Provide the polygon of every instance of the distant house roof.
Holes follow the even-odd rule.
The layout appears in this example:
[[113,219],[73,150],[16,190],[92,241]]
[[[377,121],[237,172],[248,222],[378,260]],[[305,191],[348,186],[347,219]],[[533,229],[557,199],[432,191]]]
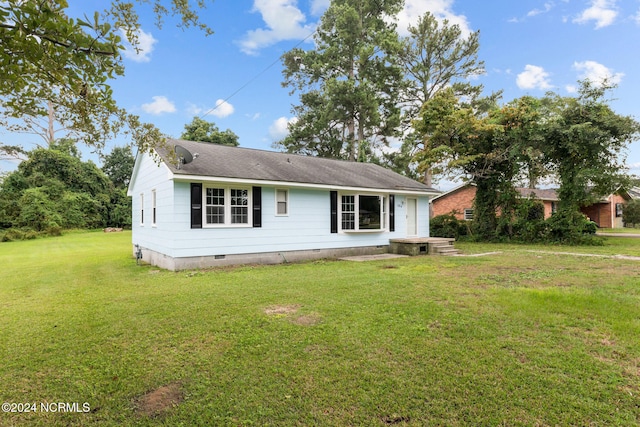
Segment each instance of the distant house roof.
[[[211,177],[243,180],[306,184],[333,187],[339,187],[418,192],[428,194],[440,194],[438,190],[377,165],[369,163],[360,163],[277,152],[181,140],[168,140],[166,147],[156,150],[176,179],[202,177]],[[194,157],[192,162],[180,166],[176,164],[173,149],[177,145],[187,149]]]
[[557,201],[559,200],[556,189],[542,189],[520,188],[516,188],[516,189],[522,198],[527,198],[533,195],[537,199],[544,201]]
[[[521,198],[527,198],[533,195],[537,199],[544,201],[558,201],[557,191],[554,189],[541,189],[519,188],[515,188]],[[471,182],[467,182],[455,187],[448,191],[440,194],[432,199],[432,201],[445,197],[451,194],[461,190],[470,186],[475,186],[475,183]]]
[[640,199],[640,187],[632,187],[632,188],[627,191],[627,192],[632,199]]

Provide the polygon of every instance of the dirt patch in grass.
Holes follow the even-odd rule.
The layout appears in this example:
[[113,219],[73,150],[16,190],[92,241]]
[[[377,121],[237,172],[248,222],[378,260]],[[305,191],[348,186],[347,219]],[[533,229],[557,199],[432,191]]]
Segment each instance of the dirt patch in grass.
[[276,306],[271,306],[264,309],[264,313],[268,315],[282,315],[295,314],[301,306],[297,305],[278,305]]
[[175,406],[182,402],[184,398],[181,388],[181,384],[178,382],[174,382],[147,393],[136,400],[136,413],[150,417],[154,417]]
[[305,326],[312,326],[317,324],[321,322],[321,320],[322,320],[320,316],[315,314],[311,314],[307,315],[303,315],[296,318],[292,320],[293,323],[298,325]]

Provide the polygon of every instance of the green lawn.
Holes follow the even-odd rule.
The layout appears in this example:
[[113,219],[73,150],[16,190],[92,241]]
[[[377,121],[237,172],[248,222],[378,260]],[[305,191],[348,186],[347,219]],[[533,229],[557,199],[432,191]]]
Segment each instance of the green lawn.
[[640,228],[630,228],[624,227],[626,228],[606,228],[598,229],[598,232],[607,233],[631,234],[640,234]]
[[[502,252],[484,257],[421,257],[363,263],[330,261],[274,266],[254,266],[174,273],[137,265],[131,257],[130,233],[74,233],[62,237],[0,244],[0,402],[37,403],[37,413],[0,413],[0,426],[135,425],[288,425],[371,426],[400,425],[637,425],[640,421],[640,261],[529,252],[533,250],[640,255],[640,239],[611,238],[601,247],[548,247],[459,244],[467,253]],[[42,412],[41,402],[77,403],[77,412]]]

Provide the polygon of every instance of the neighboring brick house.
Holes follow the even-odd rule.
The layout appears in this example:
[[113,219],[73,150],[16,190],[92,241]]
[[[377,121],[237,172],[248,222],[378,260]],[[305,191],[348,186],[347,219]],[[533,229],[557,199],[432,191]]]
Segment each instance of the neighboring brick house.
[[456,218],[460,220],[473,220],[473,208],[476,191],[476,185],[469,183],[458,186],[449,191],[432,198],[430,203],[431,207],[431,217],[453,213]]
[[610,195],[595,204],[582,208],[582,212],[586,215],[600,227],[603,228],[620,228],[624,227],[622,217],[623,207],[626,201],[630,200],[630,196],[625,192],[621,191],[621,192]]
[[[459,220],[473,220],[473,207],[476,191],[475,184],[467,183],[439,195],[431,199],[431,217],[451,213]],[[624,203],[632,198],[626,191],[620,191],[607,197],[594,204],[581,209],[584,214],[601,228],[620,228],[624,226],[622,220],[622,212]],[[522,198],[527,198],[532,195],[543,203],[545,219],[550,217],[557,210],[558,200],[556,189],[538,189],[516,188]]]

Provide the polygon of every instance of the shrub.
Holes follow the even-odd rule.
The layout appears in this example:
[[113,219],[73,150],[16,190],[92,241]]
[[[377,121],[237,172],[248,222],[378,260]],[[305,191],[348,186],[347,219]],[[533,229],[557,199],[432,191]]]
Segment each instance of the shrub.
[[585,244],[600,245],[604,242],[595,236],[597,228],[596,224],[588,219],[585,215],[579,212],[570,210],[563,210],[553,214],[546,222],[548,227],[549,235],[550,240],[558,243],[575,244]]
[[523,199],[518,201],[515,213],[515,216],[512,227],[513,239],[519,241],[530,243],[543,241],[547,238],[548,228],[544,218],[544,206],[540,201],[533,199]]
[[623,210],[623,221],[626,227],[630,227],[640,225],[640,200],[630,200],[624,205]]
[[466,221],[458,220],[453,213],[449,214],[434,216],[430,221],[430,236],[435,237],[459,238],[459,237],[468,235],[468,226]]

